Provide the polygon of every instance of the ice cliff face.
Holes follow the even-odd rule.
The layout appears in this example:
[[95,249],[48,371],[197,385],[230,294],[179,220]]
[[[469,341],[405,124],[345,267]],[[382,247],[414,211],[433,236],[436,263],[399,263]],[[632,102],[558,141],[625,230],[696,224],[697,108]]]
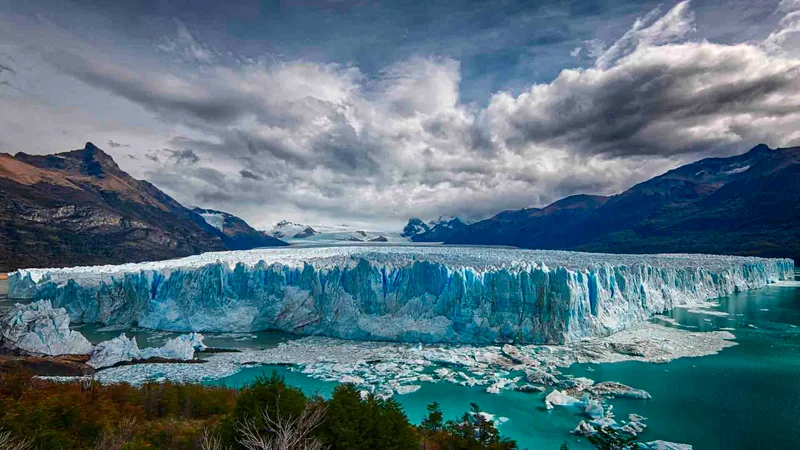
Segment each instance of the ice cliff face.
[[700,255],[618,255],[483,248],[385,246],[276,249],[212,253],[175,260],[117,266],[24,270],[10,274],[10,296],[49,299],[67,311],[74,321],[125,324],[135,323],[146,328],[179,331],[252,331],[269,329],[353,339],[479,343],[561,343],[613,333],[668,309],[758,287],[793,276],[792,260]]
[[64,308],[53,308],[49,301],[43,301],[27,305],[16,304],[0,321],[0,342],[2,346],[10,350],[17,350],[29,354],[53,356],[65,355],[88,354],[92,349],[92,344],[80,333],[69,329],[70,318]]

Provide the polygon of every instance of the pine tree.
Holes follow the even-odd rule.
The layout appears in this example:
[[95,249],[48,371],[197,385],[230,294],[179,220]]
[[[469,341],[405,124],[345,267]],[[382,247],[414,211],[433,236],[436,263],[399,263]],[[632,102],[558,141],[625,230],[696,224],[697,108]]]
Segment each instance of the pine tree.
[[427,406],[428,415],[423,420],[421,424],[421,429],[434,433],[441,431],[444,425],[443,420],[443,414],[438,402],[433,402]]

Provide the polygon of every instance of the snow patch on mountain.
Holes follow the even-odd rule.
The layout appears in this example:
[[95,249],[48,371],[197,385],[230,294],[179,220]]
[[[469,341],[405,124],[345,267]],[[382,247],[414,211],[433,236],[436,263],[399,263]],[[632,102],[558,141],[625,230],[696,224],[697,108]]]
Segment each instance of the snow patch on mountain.
[[220,213],[200,213],[199,215],[210,225],[219,230],[223,232],[223,227],[225,219],[224,215]]

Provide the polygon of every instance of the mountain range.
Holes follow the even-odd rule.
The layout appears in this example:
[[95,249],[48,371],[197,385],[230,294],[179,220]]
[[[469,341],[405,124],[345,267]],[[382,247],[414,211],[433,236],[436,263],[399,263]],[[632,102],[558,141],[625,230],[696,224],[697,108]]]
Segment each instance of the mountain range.
[[455,234],[463,232],[468,228],[467,224],[457,217],[448,219],[441,217],[439,219],[425,223],[420,218],[414,218],[410,219],[400,235],[415,242],[443,242],[449,239]]
[[573,250],[618,253],[708,253],[800,258],[800,147],[775,149],[760,143],[745,154],[722,158],[709,158],[685,165],[636,185],[619,194],[610,196],[578,195],[567,197],[542,208],[532,208],[502,212],[488,219],[474,223],[444,240],[446,244],[508,245],[527,248]]
[[[504,245],[529,248],[618,253],[716,253],[800,259],[800,147],[776,149],[760,144],[744,154],[725,158],[709,158],[688,164],[636,185],[618,195],[573,195],[544,207],[505,211],[471,225],[455,218],[425,222],[415,218],[403,229],[402,236],[416,242],[443,242],[447,244]],[[185,207],[147,181],[137,180],[119,168],[112,158],[90,142],[82,149],[50,155],[0,154],[0,273],[26,267],[110,264],[172,258],[208,251],[249,249],[257,247],[289,245],[276,237],[313,237],[319,233],[308,227],[281,221],[271,232],[256,231],[243,220],[224,211]],[[388,240],[382,237],[367,239],[367,235],[349,240]]]
[[287,244],[254,229],[237,217],[216,211],[222,218],[217,226],[210,224],[198,211],[207,214],[209,210],[192,210],[185,207],[150,183],[135,179],[121,169],[110,156],[90,142],[82,149],[49,155],[0,154],[0,271],[5,272],[19,268],[103,264],[111,264],[178,257],[207,251],[240,249]]

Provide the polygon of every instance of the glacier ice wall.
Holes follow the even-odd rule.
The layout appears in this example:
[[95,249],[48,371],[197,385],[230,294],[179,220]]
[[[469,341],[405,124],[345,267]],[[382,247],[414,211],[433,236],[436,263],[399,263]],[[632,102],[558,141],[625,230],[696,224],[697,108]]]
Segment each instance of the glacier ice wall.
[[52,300],[54,306],[65,308],[74,321],[125,324],[170,331],[246,331],[271,330],[363,340],[480,343],[563,343],[612,333],[667,310],[766,285],[793,276],[792,260],[700,255],[618,255],[480,248],[387,246],[260,250],[213,253],[170,261],[112,266],[17,271],[10,276],[10,296]]

